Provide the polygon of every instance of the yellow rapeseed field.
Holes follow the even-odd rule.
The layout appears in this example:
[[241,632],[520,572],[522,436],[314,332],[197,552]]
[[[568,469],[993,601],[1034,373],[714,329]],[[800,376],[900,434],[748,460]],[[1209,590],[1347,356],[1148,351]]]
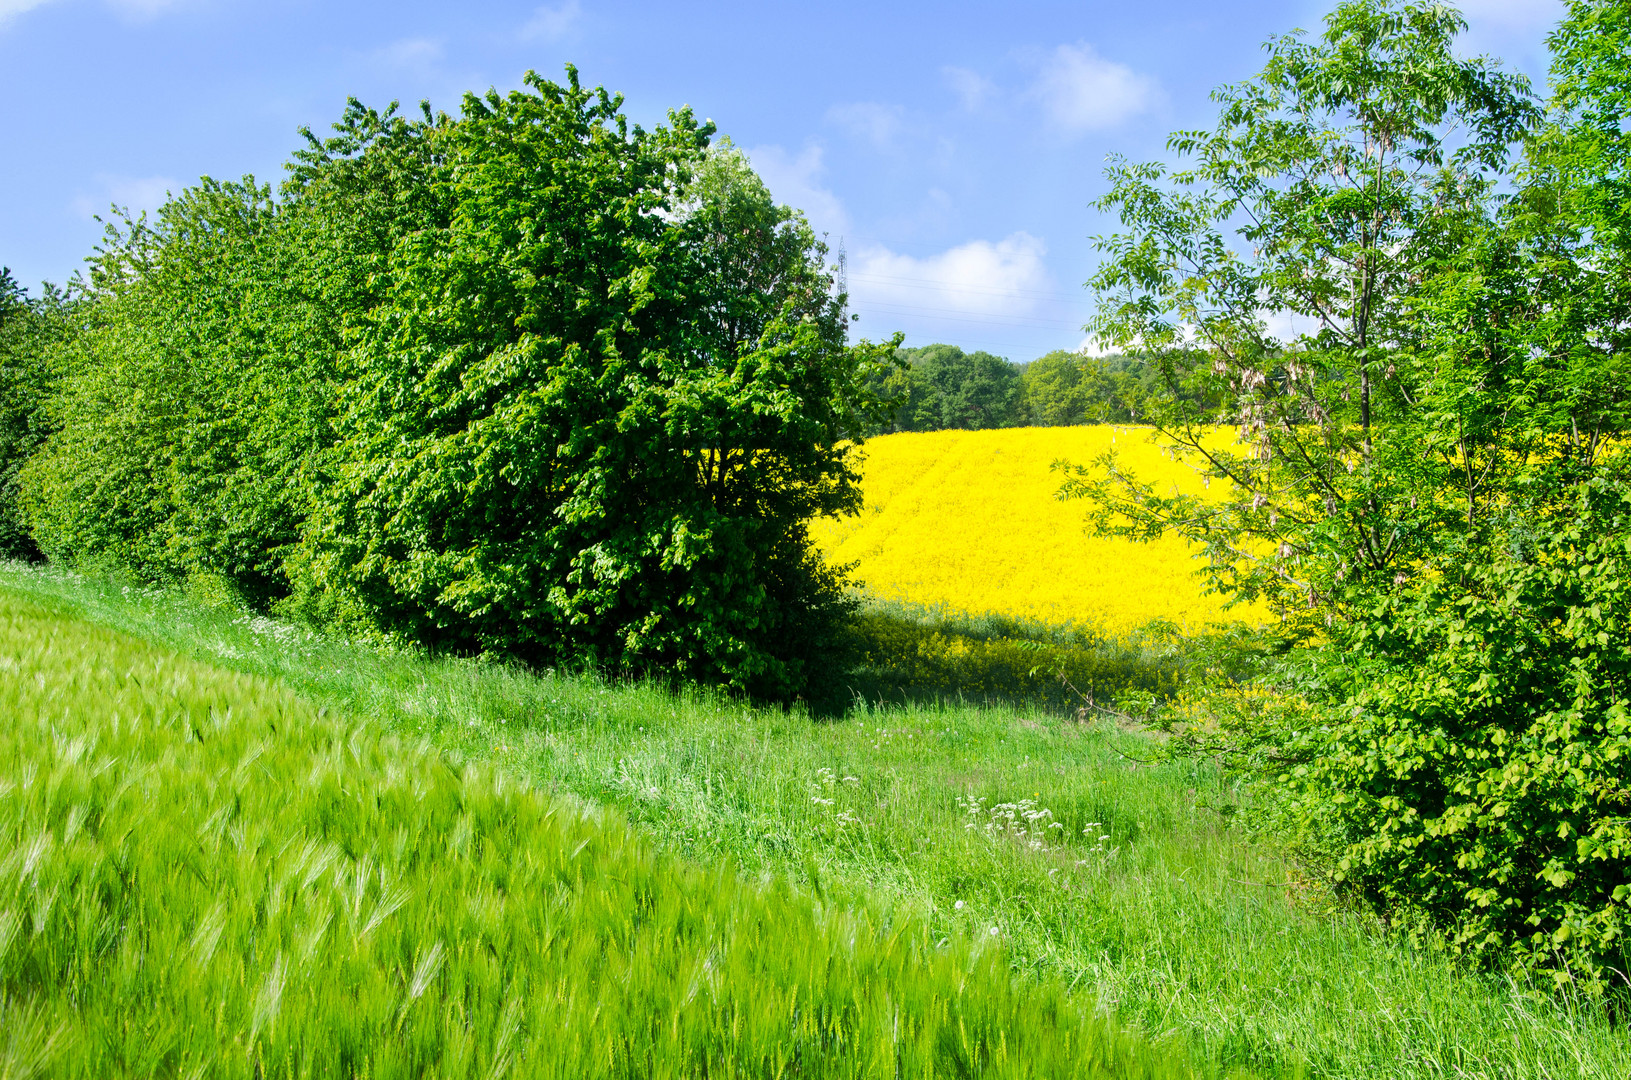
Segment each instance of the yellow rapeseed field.
[[864,509],[858,517],[817,523],[816,542],[831,561],[857,564],[856,577],[870,592],[884,598],[972,613],[995,612],[1053,623],[1092,623],[1119,634],[1160,617],[1193,632],[1221,620],[1260,621],[1256,612],[1222,612],[1220,596],[1206,595],[1194,572],[1201,565],[1176,538],[1145,544],[1089,536],[1084,527],[1084,505],[1055,498],[1062,477],[1049,467],[1058,458],[1085,465],[1111,446],[1140,476],[1194,492],[1203,483],[1191,468],[1166,457],[1145,428],[1093,426],[893,434],[868,440],[864,448]]

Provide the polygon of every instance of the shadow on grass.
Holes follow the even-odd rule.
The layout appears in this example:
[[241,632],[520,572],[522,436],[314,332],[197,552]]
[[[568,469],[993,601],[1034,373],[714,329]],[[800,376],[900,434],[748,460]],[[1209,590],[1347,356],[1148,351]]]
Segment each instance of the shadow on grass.
[[948,703],[1040,708],[1069,716],[1102,710],[1141,715],[1176,694],[1201,671],[1228,676],[1243,674],[1268,647],[1261,634],[1238,627],[1213,627],[1200,634],[1188,634],[1172,623],[1155,621],[1124,637],[1114,637],[1089,624],[1053,625],[994,614],[973,615],[888,601],[868,601],[854,619],[852,649],[857,661],[847,676],[848,700],[873,706]]

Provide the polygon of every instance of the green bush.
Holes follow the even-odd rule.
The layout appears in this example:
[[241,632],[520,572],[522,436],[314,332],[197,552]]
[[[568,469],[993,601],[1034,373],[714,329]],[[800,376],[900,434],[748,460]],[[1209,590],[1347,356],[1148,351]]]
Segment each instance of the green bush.
[[651,133],[628,125],[615,98],[578,87],[527,76],[528,90],[465,100],[462,119],[424,130],[437,165],[428,182],[449,205],[446,223],[402,237],[381,268],[383,299],[356,322],[337,437],[291,570],[299,604],[358,630],[454,651],[499,651],[541,663],[580,664],[725,685],[758,696],[787,698],[815,690],[845,604],[836,578],[813,557],[805,522],[854,507],[859,498],[845,437],[867,418],[865,381],[893,346],[846,345],[845,296],[834,291],[822,248],[801,216],[776,204],[738,155],[705,151],[710,130],[682,111]]
[[[1550,967],[1559,981],[1577,977],[1587,985],[1619,982],[1628,968],[1627,932],[1631,927],[1631,593],[1631,489],[1600,480],[1581,486],[1569,516],[1530,522],[1514,542],[1469,561],[1463,576],[1427,575],[1378,600],[1365,621],[1341,628],[1328,644],[1298,659],[1303,696],[1254,697],[1223,727],[1231,747],[1245,752],[1267,798],[1265,823],[1295,837],[1335,881],[1402,923],[1448,927],[1454,948],[1484,963]],[[1215,733],[1190,732],[1192,741],[1212,745]]]
[[74,565],[110,565],[145,581],[178,582],[199,574],[225,578],[236,592],[261,607],[288,594],[285,558],[302,534],[320,455],[331,444],[333,403],[340,397],[342,335],[345,323],[377,302],[374,272],[398,236],[433,224],[436,209],[424,183],[423,133],[435,120],[411,122],[352,103],[329,140],[309,138],[278,198],[251,178],[223,184],[206,178],[168,200],[153,216],[111,224],[81,289],[74,332],[62,341],[48,406],[54,434],[21,474],[22,502],[34,537],[54,560]]
[[765,698],[819,697],[843,659],[833,646],[848,609],[839,577],[812,553],[807,520],[853,508],[859,497],[847,439],[872,423],[878,404],[865,387],[892,362],[893,345],[847,344],[846,300],[808,223],[773,199],[739,154],[684,112],[650,133],[628,124],[619,99],[577,86],[561,87],[529,74],[526,92],[466,98],[461,118],[430,113],[413,122],[351,103],[333,135],[296,153],[278,199],[266,185],[201,181],[145,219],[113,227],[92,268],[81,326],[61,350],[61,376],[47,408],[55,433],[22,471],[22,505],[39,546],[64,564],[111,566],[147,582],[217,581],[261,610],[275,606],[376,638],[714,683]]
[[64,295],[48,287],[44,296],[31,299],[6,268],[0,268],[0,558],[38,559],[42,555],[28,529],[18,502],[20,470],[49,434],[50,418],[46,406],[53,386],[51,348],[65,332],[72,306]]

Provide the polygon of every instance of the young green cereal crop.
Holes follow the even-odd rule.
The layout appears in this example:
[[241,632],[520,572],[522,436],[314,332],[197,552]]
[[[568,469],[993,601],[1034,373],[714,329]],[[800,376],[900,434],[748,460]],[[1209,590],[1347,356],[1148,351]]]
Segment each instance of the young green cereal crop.
[[316,707],[276,682],[222,670],[0,592],[0,969],[0,1077],[129,1076],[614,1077],[1177,1076],[1180,1070],[1116,1034],[1053,983],[1015,980],[1000,952],[933,936],[922,923],[818,904],[780,879],[745,881],[727,860],[698,864],[662,852],[612,816],[518,783],[502,768],[448,758],[428,742],[394,737]]

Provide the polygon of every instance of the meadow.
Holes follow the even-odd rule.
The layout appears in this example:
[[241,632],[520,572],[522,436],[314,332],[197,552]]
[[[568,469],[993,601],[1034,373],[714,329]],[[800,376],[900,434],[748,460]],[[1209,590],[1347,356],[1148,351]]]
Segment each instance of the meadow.
[[[1430,947],[1412,948],[1366,917],[1335,907],[1274,852],[1249,845],[1211,809],[1230,795],[1208,766],[1150,762],[1146,737],[1036,711],[933,705],[864,710],[821,724],[794,710],[752,708],[730,698],[484,663],[378,652],[186,596],[13,566],[0,571],[0,585],[38,606],[78,616],[186,657],[173,669],[228,669],[253,680],[238,685],[265,707],[298,698],[311,729],[292,725],[291,770],[341,808],[397,771],[451,800],[464,783],[504,794],[462,795],[469,809],[423,819],[441,829],[417,840],[392,827],[348,833],[344,857],[400,868],[407,852],[438,853],[412,864],[483,898],[480,872],[505,873],[503,826],[477,812],[490,804],[560,808],[526,843],[554,895],[579,876],[551,846],[586,842],[583,882],[602,880],[624,909],[580,891],[568,897],[596,934],[674,869],[707,930],[682,930],[671,953],[661,918],[617,931],[650,945],[655,988],[634,993],[603,982],[608,1031],[627,1031],[642,1007],[684,999],[703,942],[752,940],[726,931],[759,917],[798,928],[795,942],[766,935],[794,957],[748,954],[766,977],[696,1001],[676,1037],[650,1024],[640,1037],[684,1053],[721,1053],[720,1031],[782,1032],[769,1005],[761,1027],[728,1028],[730,994],[751,985],[753,1001],[786,1001],[797,976],[774,974],[813,950],[842,969],[850,938],[820,930],[829,917],[891,943],[883,927],[912,927],[884,981],[976,971],[1009,1010],[980,1013],[1015,1040],[1029,1023],[1043,1046],[1074,1016],[1104,1016],[1192,1074],[1347,1077],[1621,1077],[1631,1074],[1631,1045],[1600,1004],[1468,971]],[[414,908],[386,929],[377,991],[399,1008],[423,963],[438,994],[454,965],[479,958],[453,946],[492,910]],[[229,780],[254,736],[213,737],[228,704],[235,722],[262,723],[242,696],[197,716],[198,730],[223,749],[215,769]],[[262,965],[232,984],[229,1014],[252,1022],[272,969]],[[178,763],[199,749],[173,720],[170,735],[138,750],[148,761]],[[28,738],[43,761],[73,741],[56,711]],[[10,991],[7,1007],[43,1032],[62,1019]],[[467,867],[461,813],[496,834]],[[344,891],[328,900],[331,944],[350,934]],[[542,924],[568,936],[573,923],[564,909],[549,922],[506,923],[518,944]],[[201,859],[179,862],[174,887],[192,890],[190,864],[206,875],[239,872]],[[1026,995],[1018,1002],[985,964],[999,956]],[[305,786],[276,786],[296,817],[310,810]],[[53,940],[64,962],[96,944],[94,937]],[[482,1024],[468,1031],[506,1031],[496,990]],[[110,729],[83,766],[93,772],[116,748]],[[435,1026],[428,990],[405,1014]],[[73,802],[59,803],[46,828],[60,838]],[[862,1036],[879,1014],[859,1006],[850,1015]],[[859,973],[844,1000],[873,1002]],[[305,1005],[287,1011],[272,1032],[291,1032]],[[280,986],[318,995],[315,984],[285,975]],[[13,694],[50,677],[38,662]],[[282,946],[286,973],[300,954],[295,938]],[[526,1009],[562,1009],[531,994],[520,998]],[[128,965],[110,985],[137,984]],[[265,877],[242,886],[270,897]],[[185,828],[211,820],[200,804]],[[1035,1075],[1061,1074],[1037,1056]],[[340,760],[359,780],[336,780]],[[266,754],[242,774],[255,781]]]
[[152,1076],[595,1077],[1179,1076],[1178,1067],[1122,1036],[1054,981],[1013,975],[998,943],[943,930],[903,911],[881,916],[771,875],[745,879],[727,858],[698,862],[667,852],[597,806],[548,794],[479,754],[452,760],[433,743],[360,725],[260,676],[230,672],[5,592],[0,594],[0,707],[10,719],[0,738],[0,1075],[7,1078]]
[[862,450],[865,505],[858,517],[818,522],[812,529],[818,546],[830,562],[855,565],[855,577],[875,598],[969,614],[994,613],[1058,626],[1083,625],[1123,638],[1157,619],[1172,624],[1181,632],[1195,635],[1219,621],[1259,622],[1264,614],[1248,608],[1225,612],[1221,597],[1204,593],[1192,552],[1176,537],[1145,544],[1086,535],[1083,506],[1055,498],[1063,476],[1049,468],[1058,459],[1084,466],[1109,449],[1141,477],[1188,492],[1201,489],[1203,480],[1153,442],[1148,427],[1090,426],[898,433],[868,439]]

